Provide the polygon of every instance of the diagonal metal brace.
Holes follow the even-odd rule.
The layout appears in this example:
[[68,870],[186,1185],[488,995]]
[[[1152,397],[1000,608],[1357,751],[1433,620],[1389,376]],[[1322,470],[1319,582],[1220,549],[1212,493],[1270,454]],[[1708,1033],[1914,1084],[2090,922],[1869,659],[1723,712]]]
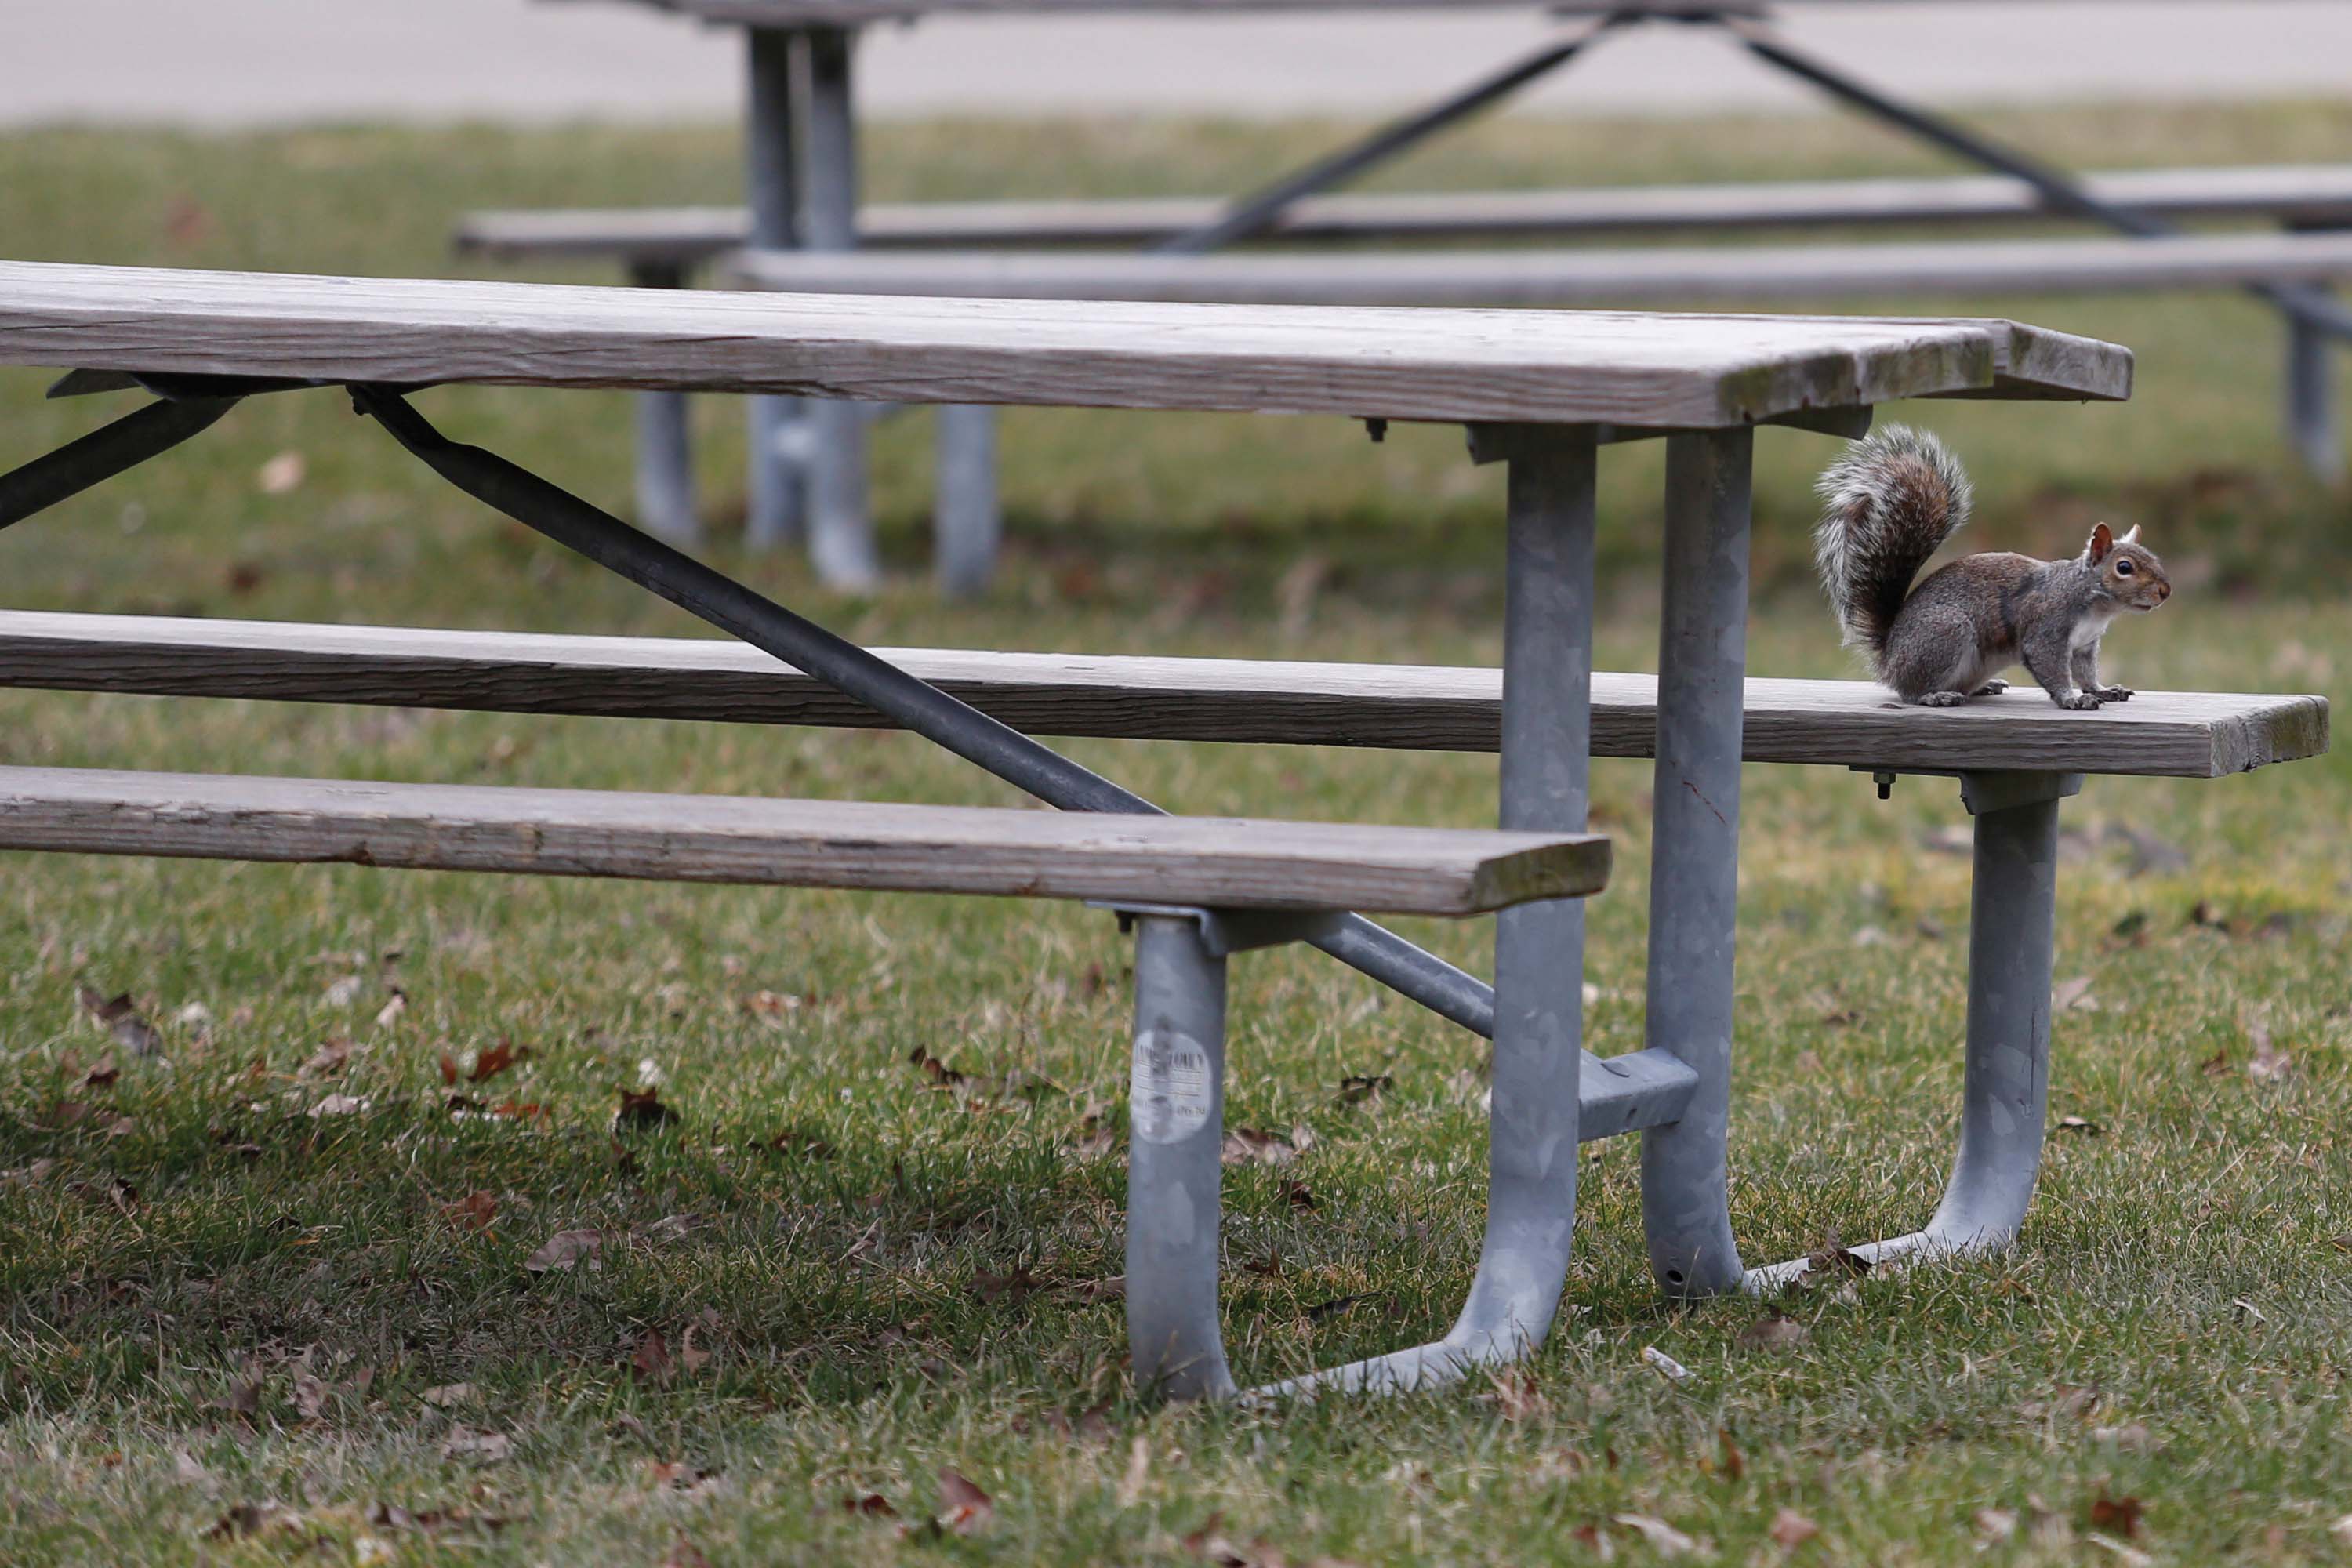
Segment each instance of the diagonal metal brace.
[[217,422],[239,399],[227,397],[167,399],[148,405],[0,477],[0,529],[11,525],[179,445]]
[[[349,389],[357,410],[376,419],[401,445],[458,489],[748,643],[888,716],[902,726],[1060,809],[1160,815],[1162,809],[1035,741],[556,486],[483,448],[450,441],[391,388],[355,384]],[[1360,915],[1349,913],[1330,931],[1308,938],[1315,946],[1460,1025],[1490,1037],[1495,1025],[1492,987]]]

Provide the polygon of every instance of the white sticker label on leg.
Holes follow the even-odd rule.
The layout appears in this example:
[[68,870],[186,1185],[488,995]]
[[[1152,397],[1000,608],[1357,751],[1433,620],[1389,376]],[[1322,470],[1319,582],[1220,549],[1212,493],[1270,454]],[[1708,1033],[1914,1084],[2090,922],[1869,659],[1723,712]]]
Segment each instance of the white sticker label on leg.
[[1146,1030],[1135,1038],[1131,1082],[1130,1121],[1132,1137],[1150,1143],[1170,1143],[1187,1138],[1206,1124],[1213,1109],[1214,1088],[1211,1079],[1209,1054],[1200,1043],[1176,1031]]

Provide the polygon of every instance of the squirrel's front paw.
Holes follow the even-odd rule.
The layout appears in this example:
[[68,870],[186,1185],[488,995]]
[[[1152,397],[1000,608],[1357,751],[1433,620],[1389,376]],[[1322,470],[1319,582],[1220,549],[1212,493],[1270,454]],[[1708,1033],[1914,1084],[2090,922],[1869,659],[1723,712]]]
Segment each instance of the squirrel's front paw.
[[2134,689],[2116,686],[2110,686],[2096,689],[2095,694],[2102,701],[2121,701],[2127,700],[2136,694]]
[[2064,709],[2079,710],[2095,710],[2101,707],[2101,698],[2090,692],[2077,689],[2053,697],[2053,702]]

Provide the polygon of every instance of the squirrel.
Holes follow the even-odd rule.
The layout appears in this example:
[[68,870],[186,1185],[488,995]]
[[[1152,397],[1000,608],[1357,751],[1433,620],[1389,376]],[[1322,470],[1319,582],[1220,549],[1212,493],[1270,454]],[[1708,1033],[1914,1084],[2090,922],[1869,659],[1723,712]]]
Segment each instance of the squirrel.
[[1932,435],[1895,425],[1860,439],[1823,472],[1817,488],[1826,508],[1815,532],[1816,563],[1848,645],[1865,652],[1878,679],[1907,704],[1947,708],[2009,689],[1998,673],[2021,660],[2058,707],[2086,710],[2132,697],[2131,689],[2102,683],[2097,662],[2099,641],[2119,613],[2152,611],[2169,597],[2170,585],[2160,559],[2139,543],[2137,525],[2119,537],[2099,522],[2079,557],[2047,562],[2011,552],[1974,553],[1946,565],[1912,588],[1914,574],[1968,520],[1972,500],[1970,483],[1956,458]]

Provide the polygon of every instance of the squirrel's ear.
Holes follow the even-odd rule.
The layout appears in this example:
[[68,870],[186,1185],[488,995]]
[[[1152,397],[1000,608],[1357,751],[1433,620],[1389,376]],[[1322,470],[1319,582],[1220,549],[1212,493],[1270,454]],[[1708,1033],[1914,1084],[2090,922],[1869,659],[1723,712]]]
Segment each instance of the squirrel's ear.
[[2115,542],[2111,530],[2106,523],[2101,522],[2095,525],[2088,542],[2086,552],[2088,562],[2097,565],[2112,549]]
[[2138,542],[2140,531],[2140,525],[2136,523],[2121,536],[2117,542],[2125,544],[2135,544]]

